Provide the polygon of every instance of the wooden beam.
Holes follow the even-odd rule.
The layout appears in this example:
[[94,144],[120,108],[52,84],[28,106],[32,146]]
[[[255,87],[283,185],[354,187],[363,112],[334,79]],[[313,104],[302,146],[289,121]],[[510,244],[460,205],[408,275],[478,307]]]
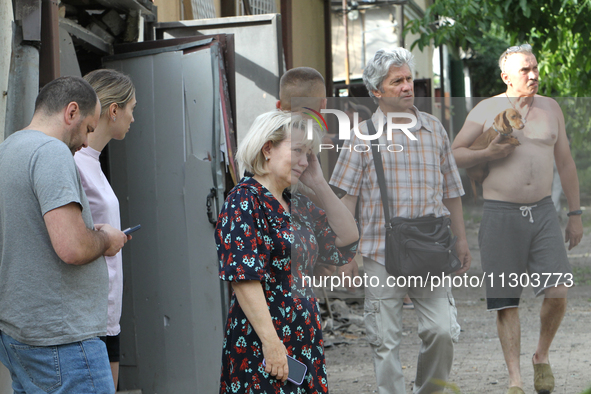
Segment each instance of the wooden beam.
[[182,8],[183,6],[182,13],[182,20],[191,20],[196,19],[196,17],[194,13],[191,0],[182,0]]
[[281,14],[282,36],[282,42],[283,48],[286,67],[286,70],[293,68],[293,54],[292,47],[293,49],[292,38],[292,0],[281,0]]

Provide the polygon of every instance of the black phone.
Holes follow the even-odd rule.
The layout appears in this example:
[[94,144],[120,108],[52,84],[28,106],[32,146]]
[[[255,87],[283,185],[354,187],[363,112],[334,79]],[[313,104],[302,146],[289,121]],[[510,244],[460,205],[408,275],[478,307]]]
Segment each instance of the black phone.
[[[305,377],[307,370],[307,366],[301,362],[292,357],[287,354],[288,368],[289,370],[287,379],[297,385],[301,385]],[[263,366],[265,366],[265,360],[263,360]]]
[[121,230],[125,233],[124,234],[128,235],[140,229],[141,227],[141,225],[137,224],[139,225],[137,225],[133,227],[128,228],[124,230]]

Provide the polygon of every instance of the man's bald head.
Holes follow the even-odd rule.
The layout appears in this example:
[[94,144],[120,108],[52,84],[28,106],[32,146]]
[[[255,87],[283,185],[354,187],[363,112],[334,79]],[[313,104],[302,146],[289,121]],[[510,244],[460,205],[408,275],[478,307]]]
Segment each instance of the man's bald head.
[[[278,107],[283,110],[290,111],[296,111],[300,110],[305,106],[319,111],[325,104],[325,100],[326,94],[324,77],[316,70],[309,67],[298,67],[287,71],[282,77],[280,81],[280,100],[278,103]],[[292,109],[292,98],[310,98],[310,100],[298,100]]]

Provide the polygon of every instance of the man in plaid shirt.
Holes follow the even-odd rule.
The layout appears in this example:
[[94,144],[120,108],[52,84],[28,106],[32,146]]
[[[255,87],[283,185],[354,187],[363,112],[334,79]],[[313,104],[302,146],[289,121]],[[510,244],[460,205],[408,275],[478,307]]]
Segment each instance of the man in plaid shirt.
[[[443,389],[432,380],[446,381],[452,366],[454,345],[459,333],[454,300],[449,287],[439,287],[431,291],[430,287],[394,287],[385,268],[385,220],[376,173],[371,152],[358,152],[357,145],[377,142],[362,140],[353,133],[342,149],[330,183],[346,192],[343,202],[353,213],[358,202],[361,237],[359,245],[365,274],[379,278],[379,285],[365,287],[365,321],[367,336],[373,350],[378,389],[379,394],[406,393],[404,379],[398,353],[402,334],[402,309],[404,296],[407,292],[413,300],[419,323],[419,335],[422,341],[413,392],[420,394],[433,393]],[[451,217],[453,233],[458,237],[456,248],[462,267],[456,274],[462,274],[469,269],[471,261],[464,228],[461,199],[464,193],[447,134],[438,119],[431,115],[421,112],[414,106],[413,73],[414,60],[412,54],[404,48],[397,48],[392,51],[380,49],[368,63],[363,74],[364,83],[379,107],[371,118],[376,130],[387,123],[385,114],[396,112],[413,114],[417,120],[416,125],[408,129],[417,140],[412,140],[400,130],[394,129],[391,141],[387,140],[385,131],[379,141],[392,217],[415,218],[430,215]],[[345,276],[358,276],[358,264],[354,261],[341,269]],[[365,122],[358,125],[361,134],[370,134]],[[408,123],[409,118],[392,119],[397,124]]]

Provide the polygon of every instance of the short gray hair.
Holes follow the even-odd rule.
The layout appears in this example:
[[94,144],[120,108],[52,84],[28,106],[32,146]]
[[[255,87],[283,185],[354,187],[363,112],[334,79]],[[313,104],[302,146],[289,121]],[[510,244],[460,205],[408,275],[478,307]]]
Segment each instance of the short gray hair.
[[[275,145],[284,141],[291,133],[292,128],[298,128],[302,130],[306,130],[307,118],[303,117],[301,113],[278,110],[275,110],[258,116],[251,126],[247,134],[241,142],[237,150],[236,159],[239,165],[241,173],[245,171],[255,175],[266,175],[268,172],[264,167],[266,161],[262,149],[266,142],[270,141]],[[313,137],[310,143],[315,154],[318,153],[318,149],[320,142],[320,138],[317,126],[313,125]]]
[[382,83],[392,66],[401,67],[406,64],[408,65],[413,75],[415,66],[414,57],[411,52],[406,49],[401,47],[398,47],[390,51],[386,49],[381,49],[376,52],[372,59],[369,60],[363,72],[363,81],[371,97],[375,98],[373,91],[382,89]]
[[511,55],[516,53],[529,54],[533,54],[531,45],[527,43],[517,46],[512,46],[506,49],[503,53],[499,58],[499,67],[502,73],[506,72],[505,71],[505,66],[507,58]]

